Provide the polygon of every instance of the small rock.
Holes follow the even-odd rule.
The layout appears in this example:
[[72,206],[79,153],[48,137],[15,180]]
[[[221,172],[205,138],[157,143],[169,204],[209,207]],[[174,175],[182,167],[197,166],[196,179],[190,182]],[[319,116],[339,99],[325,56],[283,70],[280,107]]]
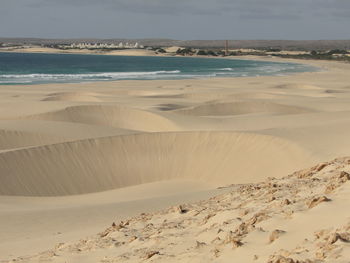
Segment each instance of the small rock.
[[268,200],[268,202],[272,202],[273,201],[277,199],[273,196],[270,196]]
[[349,180],[350,180],[350,174],[344,171],[342,171],[339,176],[340,181],[343,183],[344,183]]
[[156,255],[159,255],[161,253],[158,251],[150,251],[152,252],[148,252],[144,257],[145,259],[149,259]]
[[198,249],[207,245],[205,242],[202,242],[196,241],[196,245],[195,248]]
[[285,199],[282,201],[282,205],[290,205],[291,203],[289,199]]
[[297,261],[292,260],[294,259],[284,257],[282,256],[274,256],[273,258],[268,261],[268,263],[297,263]]
[[243,245],[243,244],[240,240],[235,237],[233,232],[231,231],[230,231],[227,236],[224,242],[225,244],[229,244],[231,243],[233,247],[233,248],[237,248]]
[[324,192],[325,194],[329,194],[333,192],[337,187],[335,184],[331,184],[327,185]]
[[136,240],[137,238],[138,237],[134,236],[130,238],[128,242],[130,243]]
[[328,164],[329,163],[322,163],[320,164],[315,167],[315,171],[319,172],[320,171],[325,168]]
[[330,244],[334,244],[336,242],[340,239],[340,235],[338,233],[334,233],[330,235],[328,239],[328,243]]
[[232,240],[232,244],[233,248],[237,248],[243,245],[243,243],[239,240]]
[[182,214],[189,212],[187,211],[189,210],[185,209],[180,205],[174,207],[174,211],[179,213]]
[[213,250],[211,251],[213,252],[215,257],[219,257],[220,250],[216,248]]
[[269,243],[271,243],[278,239],[280,236],[286,233],[286,231],[281,230],[277,229],[273,231],[272,231],[269,238]]
[[323,202],[328,202],[332,200],[330,199],[325,196],[320,196],[322,197],[318,197],[314,198],[309,202],[308,207],[310,209],[314,207]]

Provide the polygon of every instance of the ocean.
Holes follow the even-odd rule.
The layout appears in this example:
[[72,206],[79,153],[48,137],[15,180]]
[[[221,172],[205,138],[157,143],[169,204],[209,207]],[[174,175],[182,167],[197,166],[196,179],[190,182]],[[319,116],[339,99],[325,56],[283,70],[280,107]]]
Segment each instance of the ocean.
[[101,81],[131,80],[180,79],[206,78],[219,77],[238,77],[253,76],[276,75],[284,75],[301,72],[313,71],[317,70],[310,66],[294,63],[267,62],[261,61],[215,58],[181,57],[146,57],[124,56],[92,55],[70,54],[0,53],[0,85],[55,83],[67,83]]

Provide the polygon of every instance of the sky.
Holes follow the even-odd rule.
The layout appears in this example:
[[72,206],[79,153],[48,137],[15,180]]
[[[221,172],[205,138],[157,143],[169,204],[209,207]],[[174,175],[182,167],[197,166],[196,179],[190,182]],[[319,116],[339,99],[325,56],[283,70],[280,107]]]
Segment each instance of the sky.
[[52,38],[166,38],[184,40],[238,39],[282,39],[297,40],[332,39],[350,39],[350,0],[0,0],[0,37],[29,37]]

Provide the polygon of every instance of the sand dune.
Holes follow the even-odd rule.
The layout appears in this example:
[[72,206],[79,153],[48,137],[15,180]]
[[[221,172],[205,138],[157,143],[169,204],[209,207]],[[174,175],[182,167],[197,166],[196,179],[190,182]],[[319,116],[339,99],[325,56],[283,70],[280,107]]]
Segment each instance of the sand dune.
[[321,87],[313,85],[301,84],[285,84],[281,85],[275,86],[275,88],[284,89],[292,89],[309,90],[318,90],[322,89]]
[[157,114],[145,111],[125,107],[115,106],[91,105],[82,105],[80,106],[76,106],[68,107],[62,110],[35,115],[27,116],[26,119],[31,119],[57,121],[72,122],[90,124],[99,125],[132,130],[147,131],[151,132],[158,131],[162,131],[177,130],[177,126],[169,120]]
[[1,179],[0,194],[7,195],[14,195],[51,196],[90,193],[145,183],[173,179],[189,179],[212,183],[216,187],[232,182],[241,183],[266,177],[264,170],[268,169],[268,176],[276,176],[286,174],[297,167],[301,168],[312,162],[312,158],[305,151],[289,142],[269,136],[250,134],[239,134],[227,132],[185,132],[181,133],[163,133],[141,134],[94,139],[51,145],[1,153],[0,158],[0,169]]
[[45,98],[41,100],[44,101],[69,101],[88,102],[100,102],[101,100],[95,96],[98,96],[99,94],[92,93],[76,92],[66,92],[64,93],[56,93],[50,94]]
[[210,103],[192,107],[192,108],[181,109],[176,111],[178,113],[187,114],[197,116],[219,116],[238,115],[254,113],[262,113],[285,114],[283,115],[292,114],[300,114],[310,112],[313,110],[305,108],[294,106],[285,105],[271,102],[263,101],[243,101],[241,102],[224,102]]
[[349,262],[350,252],[350,226],[348,206],[350,199],[350,158],[340,158],[333,161],[319,164],[309,169],[302,170],[280,179],[271,178],[260,183],[228,187],[229,192],[202,201],[174,206],[154,213],[145,213],[120,221],[115,221],[108,227],[98,233],[75,242],[61,243],[50,249],[32,256],[17,258],[15,262],[62,262],[67,261],[92,263],[97,262],[115,263],[119,262],[232,262],[232,258],[238,262],[251,263],[256,262],[279,263],[304,263],[312,262],[345,263]]

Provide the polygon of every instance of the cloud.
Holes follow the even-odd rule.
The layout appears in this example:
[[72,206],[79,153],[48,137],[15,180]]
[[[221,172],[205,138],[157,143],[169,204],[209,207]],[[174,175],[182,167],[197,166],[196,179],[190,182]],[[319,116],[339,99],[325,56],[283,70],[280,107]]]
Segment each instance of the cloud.
[[0,0],[0,21],[10,26],[0,28],[0,35],[70,36],[127,37],[167,37],[183,39],[188,38],[215,38],[222,37],[227,38],[230,34],[235,38],[312,38],[343,37],[350,19],[350,0],[214,0],[74,0]]
[[[86,8],[91,7],[117,13],[124,12],[137,14],[164,15],[198,15],[209,16],[226,15],[243,19],[253,19],[257,20],[262,19],[268,19],[272,20],[287,19],[291,20],[316,14],[322,14],[334,16],[345,16],[350,10],[350,1],[348,0],[287,0],[218,0],[214,1],[210,0],[180,0],[176,1],[172,0],[108,0],[29,0],[17,0],[28,7],[40,9],[40,8],[55,7]],[[11,0],[1,0],[5,2]]]

